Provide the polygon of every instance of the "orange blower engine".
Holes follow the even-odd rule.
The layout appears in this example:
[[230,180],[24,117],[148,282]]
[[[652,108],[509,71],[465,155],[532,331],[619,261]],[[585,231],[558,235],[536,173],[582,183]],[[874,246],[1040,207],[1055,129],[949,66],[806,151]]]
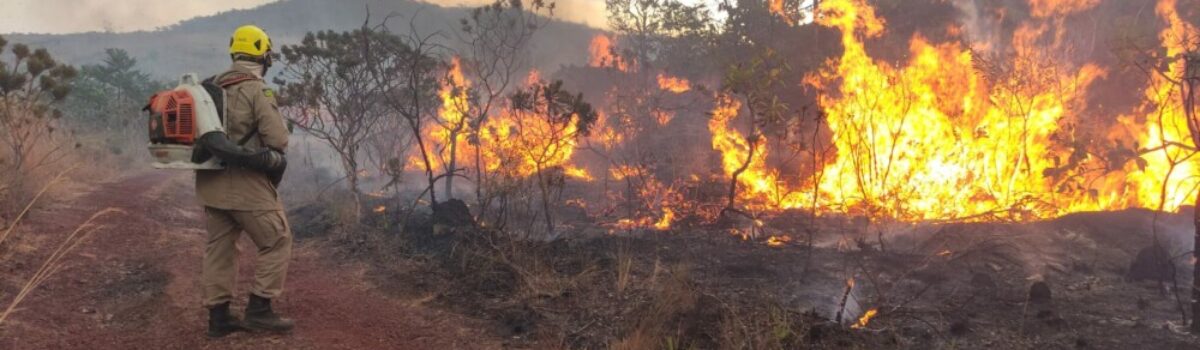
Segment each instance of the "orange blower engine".
[[176,88],[155,94],[143,110],[148,113],[149,151],[154,156],[154,168],[195,170],[202,169],[222,169],[228,166],[247,168],[266,173],[273,183],[278,184],[287,166],[286,157],[278,151],[270,149],[253,149],[242,146],[256,133],[247,134],[238,144],[231,141],[222,126],[222,119],[219,113],[225,92],[210,81],[200,83],[194,74],[185,74]]
[[222,169],[223,165],[219,158],[205,156],[202,162],[194,156],[197,140],[209,133],[218,132],[224,137],[224,132],[217,109],[212,97],[198,81],[195,74],[187,74],[182,77],[179,85],[174,89],[160,92],[152,96],[149,103],[143,110],[149,114],[148,125],[150,143],[148,147],[155,161],[153,167],[161,169]]

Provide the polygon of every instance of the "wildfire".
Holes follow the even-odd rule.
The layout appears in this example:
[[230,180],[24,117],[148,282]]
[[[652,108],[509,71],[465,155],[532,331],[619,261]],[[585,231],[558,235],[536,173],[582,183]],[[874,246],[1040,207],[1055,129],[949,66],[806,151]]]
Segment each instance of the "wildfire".
[[[1170,211],[1176,210],[1182,205],[1189,202],[1198,184],[1195,174],[1199,173],[1195,158],[1188,158],[1190,152],[1176,147],[1164,147],[1168,144],[1177,144],[1195,148],[1188,126],[1188,119],[1176,100],[1178,92],[1174,84],[1161,75],[1154,74],[1144,91],[1144,103],[1140,110],[1142,117],[1124,116],[1120,119],[1133,130],[1141,131],[1137,138],[1146,149],[1161,149],[1142,156],[1146,163],[1143,171],[1131,173],[1130,178],[1137,188],[1138,203],[1147,208],[1160,208]],[[1166,57],[1179,57],[1186,52],[1185,41],[1196,37],[1200,32],[1177,13],[1175,0],[1162,0],[1157,3],[1156,12],[1169,25],[1160,32],[1159,37],[1166,49]],[[1177,77],[1186,69],[1182,61],[1169,65],[1166,76]],[[1132,122],[1143,117],[1146,122],[1144,126],[1138,126]]]
[[[444,168],[455,162],[460,154],[464,154],[470,146],[462,136],[466,126],[466,118],[469,111],[468,99],[468,91],[471,86],[470,81],[466,79],[462,71],[460,59],[454,56],[439,89],[439,96],[442,103],[438,111],[438,117],[435,124],[426,129],[424,137],[429,140],[426,151],[431,154],[430,161],[432,166]],[[423,166],[423,160],[418,153],[409,157],[409,163],[419,168]],[[450,144],[455,144],[455,152],[451,152]]]
[[563,167],[565,175],[582,181],[587,181],[589,182],[595,179],[588,173],[586,169],[580,168],[570,165],[566,165]]
[[858,320],[855,324],[851,325],[851,329],[860,329],[866,327],[872,318],[874,318],[878,313],[878,309],[872,308],[864,313]]
[[739,198],[750,200],[765,199],[773,208],[798,208],[804,203],[801,193],[789,190],[782,184],[778,171],[766,169],[767,149],[765,136],[756,135],[757,140],[753,142],[730,125],[737,115],[742,103],[727,96],[718,96],[716,106],[712,112],[712,118],[709,123],[709,129],[712,135],[712,148],[722,154],[722,167],[726,176],[732,176],[736,174],[740,185]]
[[[976,69],[977,56],[957,43],[933,44],[916,35],[910,42],[910,62],[898,65],[877,61],[868,55],[862,40],[885,34],[885,24],[863,0],[822,0],[818,24],[841,29],[844,54],[804,80],[806,84],[824,92],[818,97],[837,150],[835,158],[826,163],[817,193],[799,191],[802,185],[766,165],[769,143],[765,135],[744,135],[731,125],[741,109],[740,102],[720,95],[709,125],[715,150],[720,151],[726,176],[737,176],[741,198],[774,209],[800,208],[817,196],[820,211],[863,212],[911,220],[999,217],[1018,219],[1056,216],[1075,211],[1119,208],[1156,203],[1153,179],[1161,179],[1166,170],[1155,169],[1156,161],[1141,175],[1130,175],[1131,180],[1091,177],[1092,188],[1069,188],[1050,169],[1058,169],[1074,152],[1052,141],[1059,129],[1086,101],[1086,89],[1106,72],[1094,65],[1045,68],[1045,49],[1034,45],[1047,32],[1057,46],[1063,30],[1051,31],[1048,24],[1022,26],[1013,37],[1014,55],[1007,76],[985,80]],[[1034,10],[1042,16],[1061,16],[1095,6],[1096,0],[1077,0],[1064,2],[1034,1]],[[1184,140],[1183,122],[1173,122],[1172,141]],[[1165,208],[1174,209],[1187,193],[1182,193]],[[1162,140],[1150,139],[1141,144],[1162,144]],[[1190,167],[1175,169],[1182,174],[1190,174]],[[1016,82],[996,79],[1043,79]],[[1173,5],[1160,3],[1160,13]],[[1089,157],[1082,162],[1100,162]]]
[[623,72],[628,71],[629,67],[625,60],[618,56],[614,47],[613,40],[604,34],[597,34],[593,39],[589,47],[590,57],[589,64],[594,67],[609,68],[613,68]]
[[662,217],[654,224],[654,228],[661,231],[670,229],[672,220],[674,219],[674,211],[669,208],[663,208],[664,213]]
[[663,215],[657,220],[650,216],[634,219],[626,218],[620,219],[615,223],[615,227],[622,230],[628,230],[641,228],[644,229],[653,229],[659,231],[666,231],[670,229],[675,216],[674,211],[669,208],[663,208]]
[[1030,0],[1031,10],[1032,15],[1038,17],[1046,17],[1066,15],[1094,7],[1099,3],[1099,0]]
[[781,247],[791,241],[791,236],[771,236],[767,238],[766,244],[771,247]]
[[[935,43],[918,34],[908,40],[906,59],[900,62],[869,56],[865,42],[887,34],[887,24],[865,0],[823,0],[815,23],[840,31],[843,52],[799,82],[814,90],[832,150],[813,162],[812,169],[770,163],[789,156],[789,148],[777,148],[791,136],[760,130],[737,96],[717,93],[707,126],[713,151],[720,154],[720,172],[712,176],[691,174],[677,179],[666,178],[680,169],[655,168],[658,159],[623,150],[640,147],[645,135],[688,122],[686,108],[647,106],[655,98],[692,91],[690,80],[660,72],[655,80],[638,78],[652,92],[610,105],[596,104],[599,116],[584,147],[575,144],[576,123],[549,123],[525,112],[502,108],[471,131],[470,82],[454,57],[438,90],[441,103],[436,121],[426,129],[427,149],[435,166],[445,171],[468,155],[481,157],[480,170],[510,178],[527,178],[551,169],[571,180],[604,183],[603,196],[615,203],[596,202],[592,212],[614,213],[617,206],[627,217],[616,219],[615,227],[667,230],[681,218],[701,217],[697,205],[681,193],[689,184],[736,179],[738,207],[754,214],[787,209],[810,209],[818,213],[853,213],[907,220],[1023,220],[1053,217],[1073,212],[1141,207],[1176,210],[1190,199],[1200,181],[1196,161],[1185,148],[1164,145],[1193,146],[1186,116],[1177,104],[1178,89],[1168,78],[1181,75],[1185,67],[1178,61],[1164,75],[1153,75],[1143,90],[1143,104],[1101,135],[1138,149],[1140,159],[1114,165],[1092,151],[1071,146],[1074,126],[1085,122],[1089,88],[1108,74],[1101,67],[1054,56],[1066,50],[1064,18],[1096,7],[1100,0],[1028,0],[1031,19],[1017,24],[1002,52],[974,51],[958,41]],[[1176,9],[1176,0],[1159,0],[1155,12],[1167,25],[1159,35],[1167,57],[1178,57],[1187,52],[1182,41],[1198,32]],[[619,55],[615,38],[601,33],[591,40],[589,66],[623,71],[638,70],[638,62]],[[603,165],[574,159],[577,148],[602,153]],[[786,0],[769,0],[770,12],[792,22]],[[788,244],[790,236],[769,236],[765,244],[776,247]],[[531,71],[525,85],[543,83],[540,72]],[[869,310],[856,326],[863,327],[878,310]],[[821,171],[821,177],[805,178],[808,171]],[[622,182],[619,190],[609,190],[611,181]],[[748,232],[759,232],[760,220]],[[954,256],[948,249],[937,256]]]
[[659,111],[654,111],[653,114],[655,121],[661,126],[667,126],[674,117],[674,114],[667,111]]
[[659,73],[657,78],[660,89],[672,92],[677,94],[687,92],[691,90],[690,82],[686,79],[669,76],[663,73]]
[[794,25],[795,21],[790,14],[788,14],[785,8],[784,4],[784,0],[769,0],[768,4],[768,8],[771,13],[781,18],[790,25]]

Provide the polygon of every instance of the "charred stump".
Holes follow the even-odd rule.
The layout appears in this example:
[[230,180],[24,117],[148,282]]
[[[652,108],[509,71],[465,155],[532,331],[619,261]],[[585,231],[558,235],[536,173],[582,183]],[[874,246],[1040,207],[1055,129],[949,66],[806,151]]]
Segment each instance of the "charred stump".
[[1127,274],[1127,278],[1132,281],[1158,281],[1163,282],[1175,279],[1175,265],[1171,260],[1167,251],[1161,244],[1154,244],[1140,250],[1131,263]]
[[433,225],[442,225],[450,227],[474,227],[476,223],[468,207],[462,200],[456,199],[452,199],[432,205],[433,217]]

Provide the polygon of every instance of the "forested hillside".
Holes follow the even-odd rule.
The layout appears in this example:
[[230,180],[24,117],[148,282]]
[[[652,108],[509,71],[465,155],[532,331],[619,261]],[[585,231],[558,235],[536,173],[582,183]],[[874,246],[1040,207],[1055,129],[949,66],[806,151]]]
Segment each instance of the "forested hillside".
[[[4,34],[10,41],[26,43],[34,47],[45,47],[59,59],[73,65],[95,64],[105,59],[105,48],[122,48],[138,60],[139,68],[160,79],[172,79],[184,72],[198,72],[204,74],[222,69],[228,64],[225,54],[229,33],[240,24],[254,23],[266,29],[275,40],[277,46],[297,43],[306,32],[324,30],[345,30],[362,26],[369,8],[371,25],[377,25],[390,15],[387,23],[393,31],[408,32],[410,18],[416,18],[415,28],[422,33],[441,33],[452,43],[453,27],[469,14],[469,9],[456,7],[446,8],[410,0],[393,1],[385,0],[284,0],[252,9],[229,11],[206,17],[200,17],[154,31],[125,33],[88,33],[61,35],[29,34]],[[538,33],[532,44],[531,58],[536,67],[546,70],[565,64],[581,64],[586,62],[587,44],[596,30],[579,24],[555,21]]]

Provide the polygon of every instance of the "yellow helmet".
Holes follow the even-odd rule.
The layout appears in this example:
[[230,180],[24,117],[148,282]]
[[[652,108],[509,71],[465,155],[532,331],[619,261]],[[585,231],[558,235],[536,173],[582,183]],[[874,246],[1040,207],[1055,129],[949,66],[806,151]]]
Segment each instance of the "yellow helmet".
[[257,57],[264,56],[267,52],[271,50],[271,42],[269,37],[265,31],[258,27],[253,25],[245,25],[236,29],[231,38],[229,52],[231,55],[242,54]]

